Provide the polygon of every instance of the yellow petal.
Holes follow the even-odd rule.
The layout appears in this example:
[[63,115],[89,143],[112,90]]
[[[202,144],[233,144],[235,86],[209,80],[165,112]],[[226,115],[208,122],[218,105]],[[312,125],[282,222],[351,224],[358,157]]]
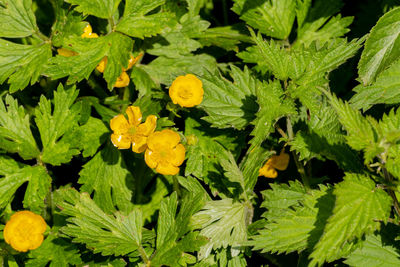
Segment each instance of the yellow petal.
[[175,166],[168,162],[161,162],[157,165],[156,170],[157,172],[164,175],[175,175],[179,172],[179,168]]
[[88,35],[92,33],[92,28],[90,24],[88,23],[86,27],[84,28],[83,33],[81,36],[82,38],[86,38]]
[[263,167],[259,169],[259,176],[264,176],[268,178],[276,178],[277,176],[278,175],[276,170],[267,163]]
[[147,137],[136,134],[132,136],[132,151],[136,153],[141,153],[145,151],[147,147]]
[[97,66],[96,68],[99,72],[103,73],[106,67],[108,60],[107,56],[105,56],[100,62]]
[[158,165],[159,157],[158,158],[157,153],[154,152],[149,149],[146,149],[145,154],[145,161],[146,163],[149,167],[154,169]]
[[186,152],[185,148],[182,144],[178,144],[172,151],[173,151],[172,155],[174,156],[168,161],[171,163],[175,166],[180,166],[183,162],[185,158],[185,152]]
[[125,71],[131,69],[136,63],[137,62],[140,60],[143,55],[143,53],[140,54],[136,57],[135,57],[132,55],[131,55],[129,60],[128,62],[128,66],[125,70],[125,68],[122,68],[124,72]]
[[156,151],[161,147],[173,148],[178,145],[180,141],[180,137],[178,133],[169,129],[166,129],[161,131],[157,131],[149,135],[149,137],[147,141],[147,144],[151,150]]
[[99,36],[95,33],[90,33],[88,34],[84,34],[86,35],[81,37],[83,38],[98,38]]
[[128,86],[130,82],[130,79],[127,73],[126,72],[122,72],[120,76],[117,79],[116,84],[115,82],[114,87],[120,88]]
[[140,108],[136,106],[129,106],[125,111],[128,116],[129,124],[134,125],[136,126],[140,124],[142,120],[142,114]]
[[136,130],[136,133],[144,136],[148,136],[152,133],[153,133],[156,127],[156,125],[157,117],[153,115],[149,115],[146,119],[146,121],[138,126]]
[[58,54],[65,57],[69,57],[77,55],[77,54],[79,54],[74,51],[68,49],[60,48],[58,49],[57,50]]
[[271,166],[279,170],[286,170],[286,169],[288,166],[290,158],[289,154],[286,153],[285,154],[283,150],[280,154],[281,155],[273,155],[268,161]]
[[110,127],[114,132],[116,134],[123,134],[128,132],[130,127],[130,126],[128,122],[125,117],[121,114],[119,114],[110,120]]
[[131,138],[128,136],[130,135],[116,134],[112,134],[111,136],[111,140],[114,146],[118,148],[119,149],[126,149],[130,148],[131,144]]
[[202,86],[202,82],[195,76],[191,74],[186,75],[177,77],[173,82],[169,89],[169,95],[174,104],[178,104],[183,107],[192,107],[201,103],[203,99],[204,91]]

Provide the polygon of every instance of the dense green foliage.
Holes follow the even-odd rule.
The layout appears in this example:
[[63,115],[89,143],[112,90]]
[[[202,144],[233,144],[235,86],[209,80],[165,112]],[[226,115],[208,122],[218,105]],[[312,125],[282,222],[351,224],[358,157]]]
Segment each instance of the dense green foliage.
[[[400,190],[400,2],[389,1],[292,0],[0,0],[0,266],[199,266],[320,266],[329,263],[339,266],[400,266]],[[111,141],[110,120],[132,105],[139,106],[144,118],[154,114],[157,118],[156,130],[172,129],[179,134],[187,156],[177,175],[162,175],[147,166],[143,155],[115,147]],[[39,248],[23,253],[14,250],[3,238],[3,229],[13,213],[25,209],[40,214],[48,225],[43,243]],[[204,95],[201,104],[186,109],[173,103],[167,91],[177,76],[194,73],[203,83]],[[280,168],[276,179],[259,176],[259,170],[272,156],[287,152],[291,156],[288,168]],[[121,74],[129,73],[130,85],[122,88],[114,87]],[[83,38],[82,34],[89,24],[98,38]],[[105,57],[107,61],[103,74],[96,68]],[[130,55],[139,61],[127,71]],[[60,49],[70,52],[72,56],[63,56]]]

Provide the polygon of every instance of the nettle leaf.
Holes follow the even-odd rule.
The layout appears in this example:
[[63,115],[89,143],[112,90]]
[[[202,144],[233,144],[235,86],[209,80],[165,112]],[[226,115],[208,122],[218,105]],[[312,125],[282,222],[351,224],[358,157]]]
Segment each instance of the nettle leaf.
[[322,234],[327,220],[331,214],[335,201],[331,188],[324,186],[320,186],[320,189],[306,191],[304,187],[299,182],[288,185],[283,184],[276,185],[270,190],[263,191],[264,200],[262,205],[268,209],[263,215],[267,220],[264,228],[260,230],[256,235],[252,236],[248,244],[254,246],[254,250],[262,250],[262,252],[283,253],[289,253],[295,251],[300,252],[307,249],[311,249],[315,245]]
[[[313,5],[313,6],[307,13],[303,10],[296,41],[293,45],[296,46],[304,45],[306,46],[310,45],[313,41],[317,41],[322,44],[332,39],[344,36],[347,32],[351,31],[347,28],[352,22],[354,17],[340,17],[342,15],[332,16],[337,13],[343,5],[342,1],[330,0],[317,0]],[[302,6],[303,9],[310,8],[310,1],[306,1]],[[305,19],[304,14],[308,14]]]
[[108,88],[112,89],[115,82],[122,72],[122,68],[127,67],[130,55],[133,48],[133,40],[127,36],[117,32],[113,32],[108,35],[97,38],[91,38],[71,37],[64,41],[64,48],[75,51],[77,55],[69,57],[58,55],[50,60],[47,68],[45,74],[49,76],[53,79],[58,79],[64,77],[69,76],[67,83],[72,84],[88,78],[89,76],[101,60],[106,56],[108,60],[104,73],[104,77],[108,84]]
[[133,210],[133,205],[131,202],[132,196],[132,192],[129,186],[132,182],[133,178],[131,174],[127,169],[119,151],[109,143],[104,149],[100,151],[88,162],[84,165],[82,170],[80,173],[79,183],[82,184],[80,190],[93,195],[93,201],[102,209],[108,213],[116,212],[116,207],[122,212],[126,214]]
[[13,173],[5,174],[4,178],[0,179],[0,209],[4,208],[12,199],[17,189],[22,186],[25,182],[29,182],[26,190],[23,202],[24,208],[28,208],[33,211],[37,213],[41,213],[42,209],[45,205],[44,200],[48,193],[50,189],[51,183],[51,178],[44,167],[40,166],[30,167],[32,166],[26,166],[20,169],[15,169]]
[[231,66],[231,75],[233,79],[233,83],[226,79],[219,73],[206,73],[202,78],[204,93],[204,97],[203,101],[198,107],[203,109],[208,115],[202,119],[212,124],[213,127],[222,128],[226,128],[233,127],[237,129],[242,129],[248,125],[254,118],[254,114],[258,108],[255,103],[255,90],[257,81],[250,73],[250,72],[246,66],[243,72],[238,68],[232,65]]
[[191,73],[200,77],[204,75],[208,71],[213,73],[218,71],[216,59],[214,57],[204,54],[199,55],[190,55],[184,56],[177,58],[170,58],[162,56],[158,57],[147,65],[141,65],[140,68],[146,71],[150,76],[156,84],[162,84],[170,86],[177,76],[188,74],[186,73]]
[[265,82],[256,87],[257,102],[260,108],[256,115],[256,119],[251,123],[255,126],[251,134],[254,138],[250,142],[253,148],[255,146],[260,146],[263,141],[267,138],[270,133],[274,132],[274,124],[282,117],[291,114],[297,114],[294,102],[288,99],[284,99],[284,93],[278,80],[274,80],[267,83]]
[[330,262],[343,256],[341,252],[342,247],[365,234],[370,233],[380,228],[380,221],[386,222],[389,217],[391,209],[391,199],[387,193],[381,188],[376,187],[375,182],[369,177],[364,175],[347,173],[344,178],[344,181],[335,185],[334,194],[336,198],[335,206],[333,210],[333,214],[328,220],[322,236],[319,240],[310,256],[311,260],[310,266],[320,265],[326,261]]
[[351,266],[380,266],[395,267],[400,265],[400,255],[395,247],[389,244],[385,244],[382,240],[381,236],[372,234],[366,236],[365,241],[363,241],[361,247],[358,248],[351,253],[344,262],[345,263]]
[[372,29],[367,40],[358,65],[359,75],[363,85],[368,85],[375,81],[376,76],[385,69],[392,63],[398,59],[400,55],[400,41],[399,37],[400,33],[400,8],[394,8],[381,17],[377,23]]
[[259,0],[250,1],[242,0],[236,0],[232,10],[239,15],[241,19],[251,26],[259,30],[263,33],[269,36],[280,39],[286,39],[290,34],[296,14],[296,0],[273,0],[269,1]]
[[373,105],[378,104],[396,104],[400,103],[400,92],[399,94],[400,83],[398,78],[400,74],[400,61],[398,60],[387,68],[378,74],[375,82],[368,86],[359,85],[353,89],[357,93],[351,98],[350,102],[352,106],[357,109],[363,109],[363,111],[370,109]]
[[117,9],[119,4],[122,0],[65,0],[65,2],[67,2],[71,4],[71,5],[75,5],[78,6],[74,9],[78,11],[85,14],[93,15],[97,17],[106,19],[111,18]]
[[260,146],[256,146],[253,148],[249,148],[247,151],[245,156],[240,164],[240,168],[242,172],[245,179],[245,183],[246,191],[253,191],[255,185],[259,176],[259,170],[263,165],[268,158],[272,155],[272,152]]
[[204,203],[203,194],[194,195],[190,195],[183,200],[179,210],[179,213],[177,214],[178,201],[176,191],[171,196],[164,200],[161,204],[159,216],[157,222],[157,229],[156,250],[151,261],[154,266],[178,266],[178,263],[185,259],[186,256],[193,256],[184,252],[195,252],[199,250],[201,246],[207,243],[206,239],[198,234],[198,232],[191,232],[191,228],[189,223],[191,218],[194,213],[201,209]]
[[61,210],[61,214],[71,216],[67,218],[67,225],[61,228],[61,232],[73,238],[73,242],[84,244],[95,253],[100,253],[105,256],[110,255],[126,255],[137,250],[141,242],[145,242],[148,238],[152,239],[151,235],[142,235],[142,217],[141,212],[137,210],[132,212],[125,216],[119,213],[112,215],[106,214],[90,197],[88,193],[78,193],[75,189],[68,188],[57,191],[62,199],[57,205]]
[[162,32],[163,29],[174,26],[176,22],[172,13],[164,12],[147,15],[147,14],[161,5],[164,4],[165,0],[155,0],[157,1],[149,0],[140,1],[132,0],[127,0],[126,3],[124,13],[122,18],[116,26],[116,30],[133,37],[144,39],[145,37],[149,37],[154,36]]
[[74,243],[73,245],[68,241],[62,238],[57,237],[56,234],[49,234],[38,249],[31,250],[28,255],[28,259],[26,262],[25,266],[30,267],[43,267],[47,266],[54,267],[67,267],[71,265],[77,265],[82,264],[82,262],[79,251]]
[[[31,8],[32,6],[32,0],[0,0],[0,37],[15,38],[21,38],[29,36],[38,31],[38,28],[36,24],[36,19],[34,14]],[[0,53],[2,55],[7,55],[3,53]]]
[[36,158],[40,153],[30,128],[29,115],[24,113],[26,112],[22,106],[18,106],[18,102],[11,95],[7,95],[4,103],[0,98],[0,148],[1,148],[11,153],[18,153],[24,160]]
[[38,106],[35,112],[35,121],[40,133],[43,147],[41,158],[42,161],[54,165],[58,165],[69,162],[73,156],[79,154],[79,150],[75,147],[71,146],[63,137],[63,135],[77,127],[77,122],[80,110],[76,106],[72,106],[79,92],[74,87],[65,91],[61,83],[54,93],[54,106],[52,109],[51,101],[47,99],[42,95]]
[[208,238],[209,242],[203,246],[198,254],[199,259],[207,258],[213,249],[215,250],[221,247],[225,249],[230,245],[231,249],[232,257],[236,256],[240,253],[241,247],[247,239],[247,227],[251,214],[251,207],[248,207],[245,203],[235,202],[229,198],[226,199],[206,202],[203,208],[193,216],[192,221],[195,228],[201,229],[200,234]]
[[48,43],[42,43],[34,45],[27,45],[19,44],[0,39],[0,84],[7,80],[10,85],[9,91],[12,93],[23,89],[28,86],[29,83],[33,84],[38,81],[40,74],[44,71],[46,63],[51,56],[51,45]]

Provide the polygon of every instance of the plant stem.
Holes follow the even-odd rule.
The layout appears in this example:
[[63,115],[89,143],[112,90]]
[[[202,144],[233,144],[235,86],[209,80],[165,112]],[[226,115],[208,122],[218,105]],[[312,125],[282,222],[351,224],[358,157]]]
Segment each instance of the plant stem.
[[34,31],[34,35],[40,39],[46,42],[48,42],[50,39],[45,35],[38,30],[35,32]]
[[179,181],[178,183],[177,176],[175,175],[172,176],[173,182],[173,189],[177,194],[177,195],[179,198],[181,194],[179,186]]
[[[300,161],[297,154],[296,155],[295,151],[292,151],[292,153],[297,169],[301,176],[302,181],[305,187],[308,189],[310,188],[310,185],[308,177],[305,171],[304,167]],[[291,117],[287,117],[287,130],[289,138],[289,141],[291,141],[294,139],[294,135],[292,125],[290,118]]]
[[146,266],[150,266],[150,261],[144,249],[141,244],[140,244],[138,248],[138,250],[143,261],[145,262]]
[[[400,216],[400,207],[399,202],[393,189],[388,189],[388,192],[391,197],[392,197],[394,205],[394,208],[399,218]],[[385,179],[390,182],[391,180],[392,182],[392,176],[388,173],[387,169],[383,167],[382,169],[384,174]]]

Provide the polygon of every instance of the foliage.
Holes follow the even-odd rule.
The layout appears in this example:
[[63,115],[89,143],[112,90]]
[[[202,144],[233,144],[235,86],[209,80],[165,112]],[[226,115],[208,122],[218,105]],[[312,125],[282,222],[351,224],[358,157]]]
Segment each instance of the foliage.
[[[5,266],[319,266],[399,266],[400,170],[400,46],[400,5],[398,1],[278,0],[0,0],[0,262]],[[3,230],[13,214],[21,210],[29,210],[44,217],[47,227],[41,247],[20,254],[3,240]],[[276,178],[261,177],[259,170],[276,155],[289,156],[288,168],[280,168]],[[195,96],[190,88],[196,88],[196,105],[175,105],[170,96],[183,100]],[[140,145],[145,154],[115,146],[120,143]],[[118,89],[122,75],[128,75],[129,85]],[[163,168],[177,170],[177,175],[161,175]],[[146,118],[152,118],[156,128],[147,129]],[[158,132],[169,129],[169,138],[157,136]],[[191,74],[191,87],[181,76]]]

